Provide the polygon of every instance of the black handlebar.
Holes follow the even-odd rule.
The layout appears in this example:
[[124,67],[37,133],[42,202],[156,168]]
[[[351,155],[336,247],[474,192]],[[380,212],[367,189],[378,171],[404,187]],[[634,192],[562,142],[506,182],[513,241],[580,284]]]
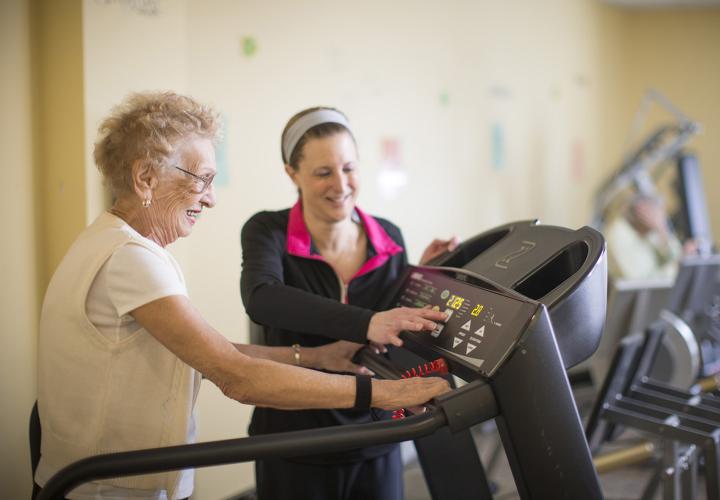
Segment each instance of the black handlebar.
[[77,486],[93,480],[114,477],[138,475],[184,469],[230,464],[274,457],[296,457],[347,450],[375,445],[411,440],[429,435],[448,423],[444,411],[438,410],[399,420],[281,433],[202,443],[93,456],[76,462],[65,467],[47,482],[36,500],[50,500],[61,499]]

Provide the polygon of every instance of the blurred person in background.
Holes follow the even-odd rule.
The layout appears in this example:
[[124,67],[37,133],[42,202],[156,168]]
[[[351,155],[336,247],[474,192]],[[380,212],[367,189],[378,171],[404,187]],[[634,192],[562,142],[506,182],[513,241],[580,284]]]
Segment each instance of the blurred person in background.
[[679,262],[684,255],[697,253],[697,246],[694,241],[681,242],[673,230],[670,223],[663,200],[657,195],[637,194],[632,198],[622,214],[616,217],[609,222],[603,232],[607,239],[609,262],[609,273],[613,278],[632,279],[674,278],[677,272]]

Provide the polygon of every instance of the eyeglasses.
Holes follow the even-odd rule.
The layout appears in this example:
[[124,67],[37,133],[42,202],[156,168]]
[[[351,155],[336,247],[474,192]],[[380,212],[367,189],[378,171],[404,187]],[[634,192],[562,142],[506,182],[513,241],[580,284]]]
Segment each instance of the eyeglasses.
[[203,193],[208,190],[214,179],[215,174],[210,174],[202,176],[199,176],[195,174],[177,166],[172,166],[176,169],[194,178],[195,182],[195,188],[193,191],[196,193]]

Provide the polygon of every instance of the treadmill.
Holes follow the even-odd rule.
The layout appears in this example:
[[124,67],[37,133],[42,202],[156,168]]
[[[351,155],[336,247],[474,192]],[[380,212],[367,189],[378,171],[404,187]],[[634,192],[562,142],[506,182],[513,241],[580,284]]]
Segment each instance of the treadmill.
[[[468,429],[494,417],[520,496],[524,499],[602,499],[602,493],[565,370],[589,357],[598,346],[605,318],[607,277],[604,240],[598,231],[585,227],[575,231],[530,221],[508,224],[476,236],[426,266],[410,266],[387,295],[386,306],[433,307],[448,312],[450,318],[433,332],[403,332],[404,350],[428,362],[442,356],[451,372],[468,383],[435,399],[424,413],[396,420],[274,434],[219,441],[93,456],[68,465],[47,482],[38,500],[59,499],[80,484],[97,479],[227,464],[273,457],[295,457],[409,440],[418,442],[419,456],[434,499],[488,499],[492,497]],[[384,376],[402,376],[402,368],[390,357],[379,356],[366,349],[361,356],[371,369]]]

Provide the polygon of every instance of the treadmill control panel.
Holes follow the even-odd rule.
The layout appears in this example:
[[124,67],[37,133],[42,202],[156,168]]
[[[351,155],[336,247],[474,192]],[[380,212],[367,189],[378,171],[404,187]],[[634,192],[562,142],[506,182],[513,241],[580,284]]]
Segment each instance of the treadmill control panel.
[[538,308],[537,304],[490,290],[452,278],[439,271],[417,268],[411,270],[391,303],[396,307],[426,307],[445,312],[449,318],[432,332],[404,332],[403,338],[432,349],[452,363],[457,363],[484,377],[490,377],[499,368],[518,342]]

